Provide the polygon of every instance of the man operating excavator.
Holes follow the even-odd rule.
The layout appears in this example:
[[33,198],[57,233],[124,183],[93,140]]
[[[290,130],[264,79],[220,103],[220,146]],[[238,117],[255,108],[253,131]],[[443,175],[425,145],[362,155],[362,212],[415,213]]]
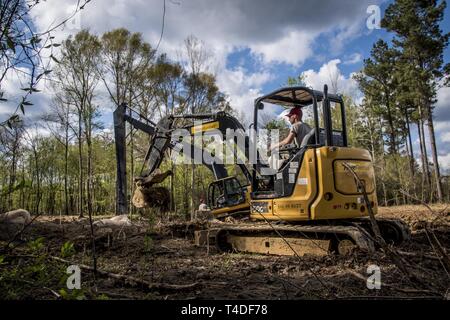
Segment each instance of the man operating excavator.
[[280,142],[270,147],[272,151],[280,147],[285,145],[290,144],[295,140],[297,147],[300,147],[303,139],[311,130],[310,126],[302,121],[302,117],[303,115],[302,111],[300,107],[293,107],[286,116],[289,120],[292,125],[290,132],[287,137]]

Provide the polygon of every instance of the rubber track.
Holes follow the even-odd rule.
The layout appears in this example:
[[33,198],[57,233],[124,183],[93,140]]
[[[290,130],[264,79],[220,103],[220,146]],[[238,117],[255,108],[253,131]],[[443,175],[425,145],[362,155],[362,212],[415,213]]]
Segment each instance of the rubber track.
[[224,245],[221,240],[220,235],[233,233],[238,234],[246,233],[249,235],[256,233],[273,233],[276,238],[280,236],[274,231],[276,230],[280,232],[298,233],[299,238],[311,238],[305,235],[305,233],[309,234],[336,235],[342,235],[350,237],[360,249],[370,252],[375,252],[375,246],[370,236],[366,231],[355,226],[345,226],[341,225],[337,226],[329,225],[270,225],[265,224],[239,225],[240,226],[229,224],[230,225],[220,224],[216,226],[219,230],[217,234],[217,244],[219,245],[219,249],[223,249]]

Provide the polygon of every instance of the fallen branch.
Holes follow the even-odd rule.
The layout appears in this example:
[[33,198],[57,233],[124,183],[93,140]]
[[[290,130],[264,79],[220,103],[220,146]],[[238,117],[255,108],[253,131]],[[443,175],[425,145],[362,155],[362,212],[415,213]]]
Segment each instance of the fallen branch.
[[406,261],[399,255],[394,248],[390,248],[385,241],[382,236],[377,222],[374,215],[372,206],[369,200],[368,195],[365,188],[365,185],[351,166],[344,162],[343,165],[353,176],[355,180],[356,184],[357,190],[361,190],[363,194],[364,201],[367,207],[370,221],[371,221],[372,229],[375,235],[375,239],[382,249],[390,258],[395,265],[409,278],[412,283],[419,283],[423,287],[428,287],[416,274],[409,270],[406,265]]
[[[122,275],[101,270],[97,269],[97,275],[114,279],[123,281],[128,284],[132,285],[134,283],[143,287],[148,290],[172,291],[185,290],[190,290],[195,288],[199,286],[199,284],[195,283],[184,285],[180,285],[160,283],[151,283],[141,279],[135,277]],[[76,264],[82,269],[94,272],[94,268],[86,265],[73,263],[70,261],[54,256],[50,256],[51,259],[57,261],[68,264]]]
[[[45,286],[41,286],[41,288],[46,290],[50,292],[58,299],[62,298],[61,297],[60,294],[59,294],[54,290],[50,288]],[[34,282],[23,279],[20,279],[16,278],[15,281],[16,281],[28,284],[34,286],[36,286],[36,283]]]
[[133,295],[130,295],[122,293],[118,293],[106,291],[98,291],[95,293],[101,295],[103,294],[107,296],[107,297],[116,298],[118,299],[123,298],[128,300],[132,300],[141,299],[141,297]]
[[[435,291],[419,289],[407,288],[401,288],[395,285],[388,284],[383,282],[382,286],[398,292],[414,294],[416,293],[421,294],[428,294],[436,296],[443,299],[443,295],[440,293]],[[348,268],[346,270],[348,273],[361,280],[365,283],[367,282],[367,277],[352,269]]]
[[425,254],[414,253],[412,252],[408,252],[397,250],[397,253],[403,256],[411,257],[424,258],[432,260],[438,260],[439,262],[440,258],[438,256],[434,256]]
[[[450,259],[446,251],[443,247],[433,231],[429,228],[428,224],[425,224],[425,233],[430,244],[433,249],[437,255],[439,257],[439,252],[443,257],[438,259],[444,269],[449,277],[450,277],[448,270],[450,270]],[[432,214],[437,216],[438,214],[432,210],[430,206],[424,202],[416,198],[400,188],[401,193],[419,202],[427,208]]]

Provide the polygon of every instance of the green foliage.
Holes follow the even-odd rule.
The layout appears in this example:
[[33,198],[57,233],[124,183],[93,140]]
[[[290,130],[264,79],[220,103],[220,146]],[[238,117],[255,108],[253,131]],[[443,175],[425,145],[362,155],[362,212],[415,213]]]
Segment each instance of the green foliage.
[[291,77],[289,76],[287,81],[287,85],[290,86],[306,86],[306,81],[307,77],[305,74],[301,74],[296,77]]
[[264,129],[270,130],[277,129],[288,129],[288,127],[286,123],[283,119],[272,119],[264,124]]
[[59,292],[60,295],[63,300],[86,300],[86,297],[84,291],[81,289],[79,289],[67,290],[63,288],[64,289],[60,289]]
[[97,296],[94,298],[97,300],[110,300],[110,298],[105,294],[101,294]]
[[364,103],[369,106],[374,117],[380,118],[382,127],[388,128],[383,133],[383,138],[387,143],[389,153],[398,153],[399,145],[405,141],[405,121],[401,109],[397,107],[399,91],[398,87],[399,81],[395,71],[397,67],[398,55],[398,51],[389,47],[387,43],[382,40],[378,40],[374,45],[371,52],[371,57],[364,60],[364,68],[360,73],[355,75],[354,77],[364,95]]
[[[192,64],[188,66],[169,60],[165,54],[156,55],[153,48],[145,41],[140,33],[134,33],[122,28],[97,36],[85,29],[61,42],[59,62],[51,74],[58,80],[53,83],[55,93],[54,110],[48,115],[44,126],[52,131],[52,136],[30,134],[23,126],[3,137],[0,131],[0,171],[8,174],[0,175],[0,212],[20,207],[36,213],[57,214],[63,213],[78,214],[81,210],[86,212],[90,203],[94,213],[115,213],[115,150],[113,134],[109,130],[101,131],[99,103],[100,86],[107,85],[112,106],[126,102],[136,111],[155,122],[165,115],[191,112],[232,111],[228,98],[218,87],[215,76],[206,71],[204,56],[194,36],[189,39]],[[173,180],[175,187],[175,209],[179,212],[188,212],[190,204],[188,194],[197,199],[206,193],[207,183],[212,177],[206,169],[196,167],[194,190],[187,180],[186,173],[191,173],[191,169],[180,166]],[[141,163],[148,145],[148,135],[135,130],[128,136],[128,160],[133,149],[134,164],[127,160],[127,176],[134,177],[140,174]],[[38,75],[40,79],[49,74],[47,70]],[[170,178],[164,185],[169,186]],[[18,125],[12,124],[13,129]]]
[[32,185],[30,181],[21,180],[21,181],[17,183],[13,186],[11,187],[9,186],[4,189],[6,190],[0,190],[0,195],[3,196],[7,195],[20,190],[24,188],[30,188]]
[[39,238],[28,242],[25,248],[27,253],[31,253],[30,257],[16,257],[12,254],[7,258],[4,256],[0,256],[0,299],[32,299],[48,297],[56,298],[48,288],[59,287],[58,280],[66,276],[65,269],[58,264],[51,262],[43,250],[44,246],[43,238]]
[[45,245],[44,240],[45,242],[45,238],[43,237],[38,237],[37,239],[33,240],[28,243],[28,247],[30,248],[32,252],[39,253],[43,249]]
[[75,252],[74,244],[72,242],[68,241],[64,243],[61,248],[61,256],[62,258],[66,258],[71,256],[75,254],[76,250]]

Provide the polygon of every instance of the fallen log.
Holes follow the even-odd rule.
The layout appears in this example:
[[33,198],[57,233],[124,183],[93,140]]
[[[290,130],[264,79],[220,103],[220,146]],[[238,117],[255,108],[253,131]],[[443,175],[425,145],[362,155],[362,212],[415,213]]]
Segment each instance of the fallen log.
[[115,227],[132,226],[132,224],[130,220],[126,214],[124,215],[120,215],[107,219],[102,219],[94,222],[93,225],[97,227]]
[[[114,279],[122,281],[126,284],[132,286],[140,285],[145,289],[151,291],[173,291],[192,290],[200,286],[198,282],[190,284],[180,285],[161,283],[151,283],[147,281],[131,276],[127,276],[110,272],[104,271],[97,269],[96,272],[97,275]],[[67,260],[54,256],[50,256],[51,259],[57,261],[68,264],[73,265],[78,265],[82,269],[94,272],[94,268],[83,264],[77,264]]]

